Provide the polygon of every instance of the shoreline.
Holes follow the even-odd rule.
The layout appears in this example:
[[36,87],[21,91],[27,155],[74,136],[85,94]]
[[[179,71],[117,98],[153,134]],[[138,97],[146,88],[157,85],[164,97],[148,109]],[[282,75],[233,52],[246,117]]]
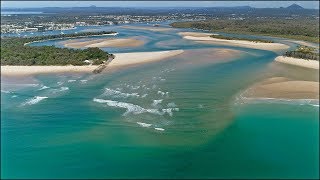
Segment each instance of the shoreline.
[[81,36],[73,37],[69,37],[55,38],[42,40],[29,42],[24,44],[24,46],[28,45],[29,44],[40,42],[50,41],[51,40],[57,40],[68,39],[83,38],[90,37],[105,36],[115,36],[119,34],[118,32],[114,33],[107,34],[95,35]]
[[179,32],[181,33],[177,33],[185,39],[192,40],[200,43],[211,44],[227,45],[244,47],[249,48],[258,49],[275,51],[280,50],[284,50],[289,48],[289,46],[284,44],[278,43],[266,43],[249,41],[241,40],[230,40],[214,38],[213,38],[209,36],[213,34],[207,33],[206,33],[186,32]]
[[313,60],[309,60],[297,58],[281,56],[279,56],[275,58],[275,61],[281,63],[297,66],[306,68],[315,69],[319,70],[319,61]]
[[[57,66],[51,65],[49,66],[1,66],[1,76],[23,76],[41,74],[69,73],[67,72],[74,73],[93,73],[91,72],[99,66],[97,65],[73,66],[74,65],[61,66]],[[172,50],[168,51],[144,52],[124,53],[115,53],[115,59],[110,62],[107,66],[107,68],[127,66],[133,65],[142,64],[153,62],[166,59],[183,53],[183,50]]]

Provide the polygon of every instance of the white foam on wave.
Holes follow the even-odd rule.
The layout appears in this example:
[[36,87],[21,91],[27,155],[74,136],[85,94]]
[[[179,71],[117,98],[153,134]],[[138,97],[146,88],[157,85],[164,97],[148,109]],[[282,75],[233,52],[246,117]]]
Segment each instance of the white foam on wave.
[[153,128],[156,130],[160,131],[164,131],[166,129],[160,128]]
[[53,89],[52,92],[55,93],[61,92],[69,90],[69,87],[61,87],[57,89]]
[[81,83],[85,83],[89,80],[80,80]]
[[164,95],[169,96],[169,92],[158,91],[157,94],[160,94],[162,96],[166,96]]
[[175,103],[173,102],[171,102],[167,104],[167,107],[177,107]]
[[140,97],[142,98],[145,98],[148,94],[144,94]]
[[136,90],[140,88],[140,86],[131,86],[131,89]]
[[124,102],[120,102],[111,100],[108,100],[95,98],[92,100],[95,102],[101,103],[105,103],[109,106],[113,107],[117,107],[126,109],[126,112],[123,114],[124,116],[130,113],[134,114],[149,113],[157,115],[163,115],[167,113],[171,116],[173,115],[172,111],[179,111],[179,108],[173,108],[163,109],[160,111],[157,109],[147,109],[137,105],[129,103]]
[[160,99],[158,100],[153,100],[152,106],[156,106],[162,102],[163,100],[164,99]]
[[317,107],[319,107],[319,104],[312,104],[312,106]]
[[105,92],[103,94],[106,96],[123,97],[121,98],[132,97],[139,97],[141,96],[137,93],[124,93],[120,91],[108,88],[105,88]]
[[59,82],[61,81],[57,82],[57,85],[61,85],[65,83],[63,82]]
[[65,91],[69,90],[69,87],[62,87],[58,90],[61,91]]
[[67,82],[76,82],[78,80],[70,79],[72,80],[68,80]]
[[6,93],[7,94],[12,93],[10,91],[2,90],[1,89],[1,93]]
[[22,106],[27,105],[31,105],[36,104],[43,100],[49,98],[44,96],[43,97],[41,96],[36,96],[28,100],[26,101],[28,102],[22,103]]
[[162,112],[167,113],[171,116],[173,115],[173,111],[179,111],[179,108],[168,108],[166,109],[162,109]]
[[39,91],[42,90],[50,88],[50,87],[43,85],[39,90],[38,88]]
[[142,122],[138,122],[136,123],[143,127],[148,127],[152,126],[152,124],[144,123]]

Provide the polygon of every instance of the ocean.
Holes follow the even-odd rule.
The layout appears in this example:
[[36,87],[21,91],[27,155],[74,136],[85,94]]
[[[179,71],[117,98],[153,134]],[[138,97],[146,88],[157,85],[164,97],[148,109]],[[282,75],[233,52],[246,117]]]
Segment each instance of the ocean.
[[[301,80],[319,80],[317,72],[273,63],[274,58],[281,53],[237,47],[202,44],[183,39],[176,33],[187,29],[159,32],[143,30],[125,29],[120,26],[101,26],[97,27],[80,27],[69,32],[91,29],[114,30],[119,32],[119,37],[137,37],[147,42],[144,46],[125,48],[103,48],[109,52],[138,52],[183,49],[185,53],[162,61],[118,69],[106,69],[104,73],[99,74],[71,73],[44,75],[20,78],[1,78],[1,178],[319,178],[319,104],[308,100],[292,101],[279,101],[270,99],[251,101],[241,99],[240,94],[251,85],[268,77],[283,76]],[[62,48],[61,40],[33,43],[34,46],[46,45],[55,45]],[[219,52],[226,49],[231,49],[240,53],[227,52],[230,56],[223,56]],[[294,43],[284,42],[292,47]]]

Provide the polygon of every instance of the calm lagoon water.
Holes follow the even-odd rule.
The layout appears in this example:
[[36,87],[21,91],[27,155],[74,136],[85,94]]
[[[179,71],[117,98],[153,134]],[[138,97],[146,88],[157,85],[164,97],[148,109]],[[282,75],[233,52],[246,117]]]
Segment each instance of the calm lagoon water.
[[[301,68],[285,67],[271,63],[278,53],[244,48],[201,44],[185,40],[176,34],[179,31],[157,32],[109,27],[85,27],[117,31],[120,37],[139,37],[147,42],[144,46],[124,49],[104,48],[110,52],[127,52],[184,49],[185,53],[159,62],[115,70],[106,68],[106,73],[96,75],[90,74],[71,74],[39,75],[18,80],[2,77],[1,96],[1,173],[3,178],[222,178],[319,178],[319,105],[305,101],[278,102],[272,101],[243,102],[238,95],[250,85],[267,77],[282,76],[304,80],[318,80],[317,71],[307,71]],[[243,52],[234,56],[222,57],[218,52],[222,47]],[[62,48],[60,41],[48,41],[32,45],[55,45]],[[78,28],[74,31],[86,30]]]

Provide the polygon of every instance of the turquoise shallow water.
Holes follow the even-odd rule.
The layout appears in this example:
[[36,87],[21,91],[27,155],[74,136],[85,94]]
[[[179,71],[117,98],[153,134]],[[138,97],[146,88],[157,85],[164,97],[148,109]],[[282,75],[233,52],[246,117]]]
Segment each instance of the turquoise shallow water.
[[[129,49],[104,49],[113,52],[152,51],[174,49],[184,49],[185,53],[164,61],[116,70],[106,69],[106,73],[97,75],[87,74],[71,74],[39,75],[18,80],[2,77],[1,106],[1,173],[4,178],[178,178],[307,178],[319,178],[319,114],[319,107],[314,104],[306,102],[277,102],[273,101],[245,102],[237,100],[238,94],[252,84],[267,77],[284,76],[304,80],[318,80],[317,72],[303,70],[298,68],[277,66],[270,62],[278,55],[272,52],[242,48],[199,44],[182,39],[173,32],[156,32],[119,29],[121,37],[139,36],[148,42],[145,46]],[[222,57],[219,53],[220,48],[229,48],[243,52],[234,56]],[[59,42],[49,41],[47,45],[54,43],[59,46]]]

